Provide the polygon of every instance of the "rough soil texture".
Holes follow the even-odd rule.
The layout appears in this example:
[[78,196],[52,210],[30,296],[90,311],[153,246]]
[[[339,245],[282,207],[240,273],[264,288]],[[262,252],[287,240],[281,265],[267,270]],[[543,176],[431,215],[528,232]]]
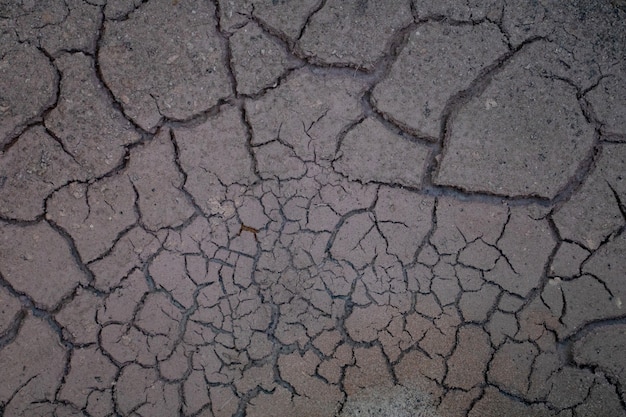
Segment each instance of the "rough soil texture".
[[626,417],[626,86],[626,3],[622,0],[574,1],[283,0],[0,0],[0,416],[352,417],[357,416],[497,417],[501,416]]

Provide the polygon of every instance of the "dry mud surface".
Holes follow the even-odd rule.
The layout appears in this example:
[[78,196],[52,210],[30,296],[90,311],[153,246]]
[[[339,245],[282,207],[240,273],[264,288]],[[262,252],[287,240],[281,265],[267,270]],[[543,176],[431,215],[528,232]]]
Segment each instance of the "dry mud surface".
[[0,416],[280,416],[473,416],[626,416],[626,5],[625,1],[383,0],[0,0]]

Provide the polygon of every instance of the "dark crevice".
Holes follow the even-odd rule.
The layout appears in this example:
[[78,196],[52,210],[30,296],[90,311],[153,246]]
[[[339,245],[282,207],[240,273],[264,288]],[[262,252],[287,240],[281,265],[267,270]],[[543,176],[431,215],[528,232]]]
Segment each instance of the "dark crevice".
[[[0,336],[0,351],[5,347],[13,342],[17,337],[18,333],[27,314],[23,307],[22,307],[14,316],[4,332]],[[0,274],[0,284],[2,288],[10,292],[15,292],[14,297],[19,298],[23,297],[14,291],[10,291],[13,289],[7,286],[4,278]]]
[[[136,6],[134,6],[129,10],[125,13],[120,15],[120,16],[113,18],[108,18],[105,20],[109,21],[118,22],[129,20],[132,15],[140,9],[141,9],[143,5],[149,2],[151,0],[141,0],[139,4]],[[104,6],[107,7],[109,6]]]
[[[180,150],[178,142],[175,135],[174,130],[170,130],[170,142],[172,143],[174,151],[174,163],[178,172],[182,175],[183,178],[180,190],[184,195],[187,201],[195,210],[196,214],[203,213],[202,209],[197,203],[194,197],[185,187],[187,182],[188,176],[187,172],[183,169],[182,164],[180,158]],[[194,220],[196,216],[192,216],[184,222],[182,227]]]
[[[446,149],[450,134],[450,127],[460,110],[473,99],[483,93],[490,84],[494,76],[503,71],[512,60],[516,56],[527,46],[545,39],[539,37],[535,37],[527,40],[517,47],[512,49],[481,70],[476,78],[472,81],[468,87],[452,96],[446,103],[442,112],[439,143],[440,148],[432,153],[429,165],[430,176],[426,176],[425,181],[425,187],[433,187],[433,181],[439,170],[439,161],[445,157]],[[534,196],[527,196],[521,198],[536,198],[538,203],[547,199]],[[450,187],[458,189],[460,187]]]
[[611,184],[607,181],[606,182],[608,186],[612,192],[624,221],[626,222],[626,207],[622,201],[620,196],[619,194]]
[[306,29],[310,22],[313,17],[314,16],[323,9],[327,2],[327,0],[319,0],[318,4],[307,17],[299,32],[298,36],[296,37],[296,41],[299,41],[303,36],[306,30]]
[[251,123],[245,106],[241,106],[240,111],[240,115],[241,119],[246,131],[246,149],[250,157],[252,164],[252,170],[257,179],[261,178],[260,172],[258,168],[258,160],[254,151],[252,142],[254,138],[254,132],[253,127]]
[[50,227],[56,231],[66,242],[69,248],[69,251],[72,257],[74,258],[76,266],[84,273],[86,277],[88,282],[93,282],[94,278],[93,274],[86,265],[83,261],[72,236],[62,227],[57,224],[52,220],[46,217],[46,221]]
[[0,138],[0,156],[5,153],[18,142],[19,138],[28,130],[34,126],[43,125],[46,117],[49,113],[57,107],[61,94],[61,90],[62,74],[56,65],[55,60],[49,53],[42,48],[38,47],[39,52],[46,56],[50,64],[54,70],[55,77],[54,84],[54,90],[52,94],[52,98],[48,103],[44,103],[40,112],[36,115],[30,118],[11,132],[10,132],[6,138]]
[[151,131],[147,131],[137,124],[131,117],[127,115],[125,110],[122,104],[115,95],[112,90],[106,82],[106,78],[103,73],[100,63],[99,56],[100,58],[100,51],[104,42],[104,34],[106,30],[107,21],[103,18],[97,34],[93,63],[97,80],[101,87],[108,97],[110,105],[128,121],[141,138],[155,134],[156,134],[155,130],[158,130],[158,126]]

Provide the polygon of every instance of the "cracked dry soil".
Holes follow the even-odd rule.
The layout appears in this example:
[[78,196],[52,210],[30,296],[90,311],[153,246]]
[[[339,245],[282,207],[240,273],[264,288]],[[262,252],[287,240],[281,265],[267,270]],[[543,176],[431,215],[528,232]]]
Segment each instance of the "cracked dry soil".
[[0,0],[0,416],[318,416],[559,416],[626,416],[626,78],[626,4],[621,0],[524,1],[496,0],[301,0]]

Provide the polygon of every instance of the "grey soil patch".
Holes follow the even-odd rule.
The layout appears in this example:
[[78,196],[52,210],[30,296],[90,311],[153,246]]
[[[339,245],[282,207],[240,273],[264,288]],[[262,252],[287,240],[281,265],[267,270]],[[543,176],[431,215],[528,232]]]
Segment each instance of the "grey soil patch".
[[583,2],[415,1],[116,0],[0,2],[0,414],[8,416],[140,416],[236,417],[297,416],[324,417],[381,416],[475,417],[506,416],[626,416],[624,314],[626,263],[626,152],[623,95],[626,8],[618,1]]

